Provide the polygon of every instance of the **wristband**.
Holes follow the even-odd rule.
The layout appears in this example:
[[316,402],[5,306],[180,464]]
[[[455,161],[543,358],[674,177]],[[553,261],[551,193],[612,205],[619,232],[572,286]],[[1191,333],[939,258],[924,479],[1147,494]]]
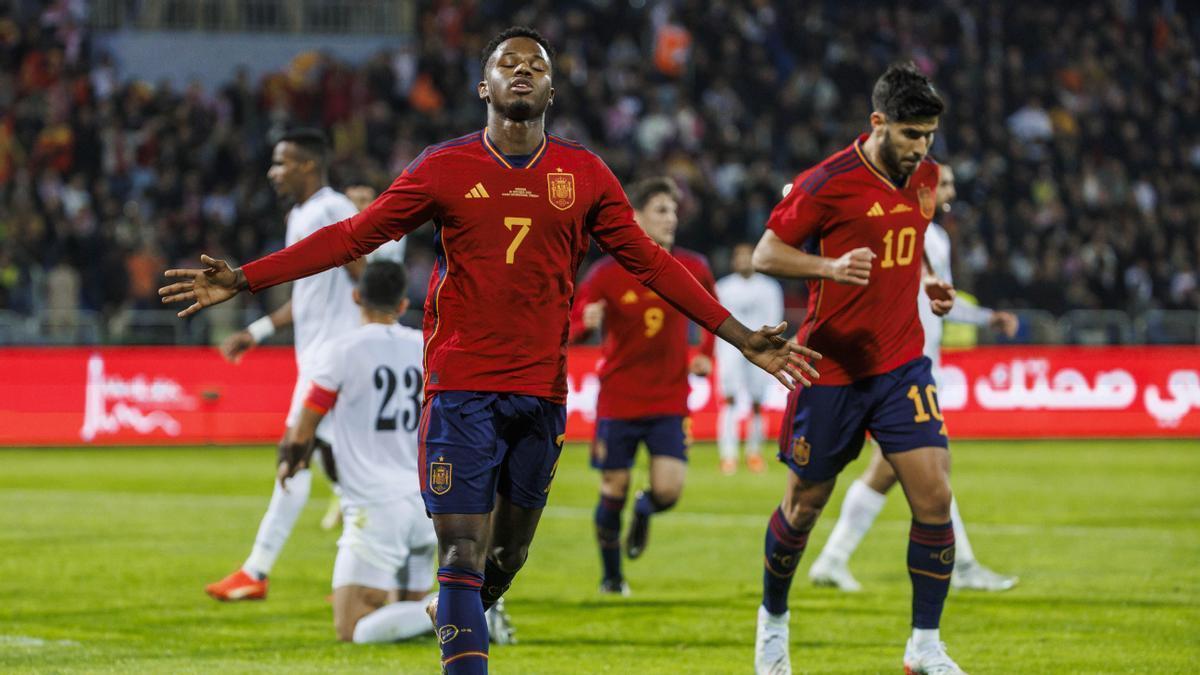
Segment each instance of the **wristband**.
[[250,334],[257,345],[275,333],[275,327],[269,315],[260,318],[251,323],[246,329]]

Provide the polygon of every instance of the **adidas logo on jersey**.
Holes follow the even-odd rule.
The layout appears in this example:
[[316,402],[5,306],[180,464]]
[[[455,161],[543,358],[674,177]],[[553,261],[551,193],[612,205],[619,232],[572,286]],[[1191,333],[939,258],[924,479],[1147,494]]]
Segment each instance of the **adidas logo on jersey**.
[[623,295],[621,300],[622,304],[632,304],[638,302],[638,296],[636,292],[632,290],[629,290]]
[[885,212],[879,202],[875,202],[871,208],[868,211],[866,215],[870,217],[875,217],[884,216]]
[[490,196],[482,184],[477,182],[465,196],[466,199],[472,199],[489,198]]
[[903,203],[899,203],[889,211],[889,214],[894,214],[907,213],[912,211],[913,209],[909,206]]

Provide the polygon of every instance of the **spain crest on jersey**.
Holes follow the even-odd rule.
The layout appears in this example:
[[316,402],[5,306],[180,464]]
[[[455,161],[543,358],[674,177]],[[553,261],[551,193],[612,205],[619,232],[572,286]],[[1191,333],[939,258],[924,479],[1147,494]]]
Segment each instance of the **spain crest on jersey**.
[[932,219],[935,212],[935,198],[931,189],[927,186],[923,186],[918,189],[918,200],[922,217],[928,219]]
[[566,210],[572,207],[575,202],[575,189],[574,176],[570,173],[552,172],[547,174],[548,190],[548,199],[553,206],[560,210]]
[[429,481],[429,488],[431,492],[437,495],[444,495],[451,489],[452,481],[452,464],[447,462],[438,462],[430,462]]

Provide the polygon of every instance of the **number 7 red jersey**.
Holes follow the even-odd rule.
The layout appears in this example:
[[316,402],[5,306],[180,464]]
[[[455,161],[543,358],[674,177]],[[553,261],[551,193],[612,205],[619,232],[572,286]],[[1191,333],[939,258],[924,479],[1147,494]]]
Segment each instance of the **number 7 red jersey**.
[[424,317],[426,391],[452,390],[521,393],[563,402],[566,397],[566,347],[576,272],[589,246],[589,235],[639,280],[709,331],[713,331],[730,315],[678,262],[648,237],[635,222],[632,209],[615,176],[599,158],[578,144],[547,134],[535,152],[518,163],[497,151],[484,130],[426,148],[379,198],[358,215],[325,228],[294,245],[242,267],[252,291],[344,264],[431,221],[435,227],[435,267],[431,276]]
[[848,147],[797,176],[790,191],[773,211],[766,226],[785,242],[809,253],[835,259],[856,248],[868,247],[876,254],[868,286],[862,287],[825,280],[809,280],[807,314],[796,338],[825,357],[816,363],[821,385],[840,385],[891,370],[922,355],[924,336],[918,316],[917,293],[921,291],[924,234],[934,213],[939,169],[934,161],[926,157],[903,185],[894,184],[883,170],[873,165],[862,150],[865,134]]

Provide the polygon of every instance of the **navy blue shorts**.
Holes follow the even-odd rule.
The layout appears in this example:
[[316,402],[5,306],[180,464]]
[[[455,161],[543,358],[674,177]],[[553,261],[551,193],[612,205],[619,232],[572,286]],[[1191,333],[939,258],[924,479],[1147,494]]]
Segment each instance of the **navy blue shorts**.
[[428,513],[476,514],[492,512],[497,492],[522,508],[539,509],[545,506],[564,440],[566,407],[539,397],[516,394],[452,391],[433,394],[425,402],[419,433],[419,465],[422,494]]
[[790,395],[779,438],[779,459],[801,478],[810,481],[825,481],[835,477],[860,454],[868,430],[886,455],[925,447],[948,447],[948,435],[938,403],[930,359],[922,356],[886,373],[867,377],[847,385],[799,387]]
[[651,456],[661,456],[674,457],[686,462],[688,449],[691,443],[691,419],[685,416],[674,415],[627,419],[602,418],[598,420],[591,452],[591,464],[593,468],[603,470],[630,469],[634,465],[638,445],[644,442]]

